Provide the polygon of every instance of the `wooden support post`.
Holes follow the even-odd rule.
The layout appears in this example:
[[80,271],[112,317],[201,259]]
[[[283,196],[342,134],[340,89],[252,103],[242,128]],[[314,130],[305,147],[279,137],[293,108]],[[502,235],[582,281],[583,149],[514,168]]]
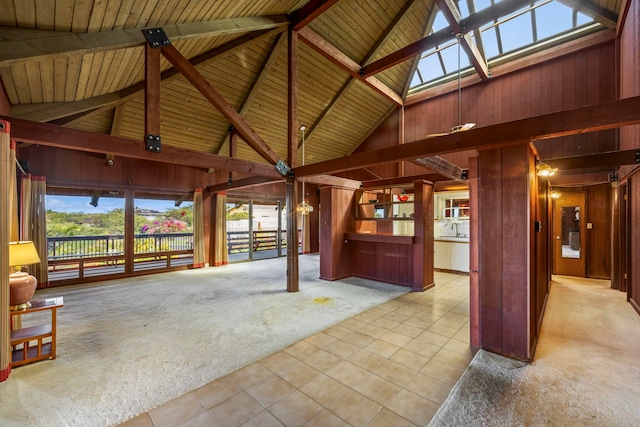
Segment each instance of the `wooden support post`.
[[153,135],[160,136],[160,84],[161,80],[160,67],[160,62],[161,52],[159,48],[154,48],[148,42],[145,46],[145,136]]
[[415,242],[413,246],[413,269],[413,285],[412,290],[421,292],[435,285],[434,278],[434,215],[433,184],[426,181],[414,181],[414,230]]
[[286,181],[286,195],[287,217],[287,292],[299,292],[299,287],[298,251],[298,237],[297,214],[295,210],[297,202],[297,185],[296,180],[290,179]]
[[[288,164],[293,168],[297,162],[297,144],[299,123],[298,122],[298,32],[289,29],[288,34]],[[291,178],[286,181],[287,234],[287,292],[299,292],[299,285],[298,244],[298,229],[296,208],[298,201],[297,180]]]
[[129,189],[124,191],[125,195],[125,249],[124,247],[125,255],[125,273],[133,273],[134,269],[134,261],[135,241],[134,237],[135,233],[135,195],[133,190]]

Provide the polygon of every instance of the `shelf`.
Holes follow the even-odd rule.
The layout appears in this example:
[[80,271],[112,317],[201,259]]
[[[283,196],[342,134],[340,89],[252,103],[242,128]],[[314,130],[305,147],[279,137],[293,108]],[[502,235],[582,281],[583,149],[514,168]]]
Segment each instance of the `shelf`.
[[52,331],[52,327],[51,324],[43,324],[41,325],[33,326],[16,330],[11,331],[11,341],[12,345],[16,345],[20,343],[38,339],[39,338],[43,338],[51,335]]
[[29,346],[27,353],[27,358],[24,357],[24,349],[17,349],[13,350],[12,355],[12,367],[16,367],[21,365],[51,358],[52,354],[52,343],[45,343],[41,345],[40,354],[38,354],[38,346]]

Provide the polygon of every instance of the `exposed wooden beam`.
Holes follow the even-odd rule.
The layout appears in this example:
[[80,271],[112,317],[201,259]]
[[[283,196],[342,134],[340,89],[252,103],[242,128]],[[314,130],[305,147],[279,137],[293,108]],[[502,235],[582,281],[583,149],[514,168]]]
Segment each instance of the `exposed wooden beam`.
[[341,0],[310,0],[301,8],[294,12],[291,16],[291,28],[295,31],[299,31],[335,4]]
[[[34,60],[39,60],[60,55],[75,55],[142,46],[147,42],[140,29],[123,29],[86,33],[70,33],[56,32],[57,36],[50,35],[53,32],[43,32],[39,30],[31,30],[40,37],[15,40],[1,39],[6,27],[0,27],[0,66],[7,66]],[[161,26],[170,40],[175,41],[199,37],[211,37],[269,29],[280,27],[286,28],[290,22],[284,14],[273,16],[233,18],[213,21],[170,24]]]
[[363,167],[402,160],[407,160],[434,155],[472,149],[487,149],[557,137],[591,132],[640,123],[640,96],[609,102],[517,120],[445,135],[422,139],[401,145],[357,153],[343,157],[295,168],[294,173],[299,177],[318,174],[324,174],[356,169]]
[[432,156],[428,157],[419,158],[412,161],[420,165],[428,168],[438,173],[443,176],[456,181],[462,182],[465,181],[461,178],[463,169],[458,166],[439,156]]
[[[48,122],[60,119],[56,124],[65,125],[90,115],[101,113],[123,104],[132,98],[139,95],[144,89],[144,82],[139,82],[130,87],[119,91],[74,102],[64,103],[20,104],[11,107],[11,116],[41,122]],[[275,29],[255,31],[241,36],[212,50],[189,60],[195,66],[205,64],[230,54],[263,37],[268,37],[282,32],[285,28],[281,27]],[[181,75],[176,69],[172,68],[161,73],[161,82],[166,83]],[[63,119],[67,117],[72,117],[68,120]]]
[[416,180],[424,180],[432,182],[447,181],[449,179],[439,174],[424,174],[381,179],[369,180],[362,182],[362,187],[367,188],[385,186],[393,186],[408,185],[412,184]]
[[559,2],[564,4],[569,7],[578,11],[611,29],[615,29],[617,25],[618,16],[614,13],[596,3],[591,0],[559,0]]
[[[402,48],[391,54],[363,67],[362,72],[365,77],[371,76],[403,62],[430,49],[454,38],[457,33],[450,26]],[[511,1],[503,1],[484,9],[469,16],[464,22],[465,32],[469,32],[479,28],[484,25],[531,4],[531,0],[513,0]]]
[[568,157],[549,159],[542,160],[547,164],[562,171],[574,169],[597,167],[606,167],[617,168],[624,165],[640,165],[640,147],[639,149],[620,151],[616,151]]
[[11,117],[0,116],[0,119],[7,120],[11,125],[11,137],[16,141],[94,153],[111,154],[122,157],[154,161],[206,169],[211,168],[228,171],[234,171],[275,178],[281,177],[272,165],[237,159],[230,159],[229,157],[166,146],[163,147],[161,152],[152,153],[147,151],[141,141],[104,134],[90,132],[44,123],[39,123]]
[[620,37],[622,33],[632,1],[633,0],[623,0],[619,10],[617,23],[616,28],[616,37]]
[[[274,43],[262,66],[250,88],[238,112],[243,117],[245,117],[255,98],[266,81],[272,68],[278,57],[286,39],[283,37],[283,33],[278,34]],[[228,139],[226,136],[219,146],[217,153],[222,152],[227,144]]]
[[300,37],[311,47],[330,61],[346,71],[351,75],[388,99],[398,106],[403,106],[403,101],[401,97],[378,79],[373,77],[365,77],[359,74],[361,67],[354,61],[338,49],[329,43],[308,27],[304,27],[299,33]]
[[301,181],[314,184],[346,188],[351,189],[357,189],[361,187],[362,183],[360,181],[329,175],[324,174],[322,175],[309,176],[298,179]]
[[206,187],[205,192],[210,193],[217,193],[223,191],[228,191],[232,189],[238,189],[247,188],[255,186],[260,185],[277,182],[282,182],[285,180],[281,175],[278,180],[278,178],[272,178],[260,176],[254,176],[250,177],[239,179],[229,183],[219,184],[213,185]]
[[[415,4],[416,4],[417,0],[410,0],[396,16],[392,22],[385,31],[384,35],[377,41],[375,46],[368,52],[363,61],[365,64],[373,57],[374,57],[393,35],[396,28],[404,19]],[[339,90],[316,120],[307,130],[306,139],[305,143],[309,143],[309,140],[313,140],[313,136],[314,132],[327,117],[342,98],[347,92],[356,79],[351,75]],[[301,141],[298,146],[299,148],[301,145]]]
[[160,65],[161,53],[159,48],[154,48],[148,42],[145,46],[145,137],[154,136],[160,137],[160,90],[161,78]]
[[598,184],[609,182],[608,176],[610,172],[601,172],[575,173],[569,174],[561,173],[557,173],[552,177],[548,178],[549,182],[554,190],[558,190],[558,192],[562,193],[562,188],[557,187],[570,186]]
[[459,38],[459,42],[467,54],[476,71],[482,80],[489,80],[489,72],[487,62],[476,46],[470,34],[465,32],[466,30],[462,21],[462,17],[457,5],[453,0],[436,0],[436,2],[451,27]]
[[161,48],[161,52],[178,71],[208,100],[227,118],[246,142],[257,152],[264,158],[274,164],[278,163],[279,157],[262,139],[251,127],[224,99],[208,82],[186,58],[184,58],[172,44]]

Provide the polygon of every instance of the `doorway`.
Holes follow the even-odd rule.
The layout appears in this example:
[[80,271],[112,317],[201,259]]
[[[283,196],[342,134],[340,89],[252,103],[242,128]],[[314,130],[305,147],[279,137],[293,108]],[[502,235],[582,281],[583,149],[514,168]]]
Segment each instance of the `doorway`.
[[585,213],[585,194],[581,192],[567,192],[562,194],[561,198],[554,200],[554,274],[572,276],[585,277],[586,267],[585,256],[585,235],[586,227],[585,222],[581,220]]

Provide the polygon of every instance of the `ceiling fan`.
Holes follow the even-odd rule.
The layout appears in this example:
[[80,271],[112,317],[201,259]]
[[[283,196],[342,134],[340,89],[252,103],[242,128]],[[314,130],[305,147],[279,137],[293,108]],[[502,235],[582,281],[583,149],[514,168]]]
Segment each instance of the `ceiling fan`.
[[457,78],[458,84],[458,125],[452,127],[450,132],[444,133],[431,134],[427,135],[427,138],[447,135],[468,130],[475,127],[476,123],[468,123],[462,124],[461,113],[461,50],[460,42],[463,34],[457,34],[458,64],[458,74]]

